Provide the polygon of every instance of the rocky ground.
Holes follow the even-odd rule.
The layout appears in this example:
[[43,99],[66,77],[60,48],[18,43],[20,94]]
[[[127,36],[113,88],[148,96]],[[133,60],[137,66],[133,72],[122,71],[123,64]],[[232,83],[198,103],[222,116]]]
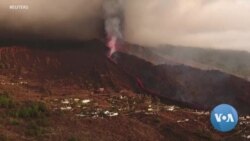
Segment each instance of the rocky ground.
[[[249,110],[250,83],[237,77],[216,71],[203,71],[182,65],[178,66],[166,65],[156,66],[138,57],[117,52],[114,56],[107,57],[108,50],[103,42],[96,40],[85,42],[25,43],[18,45],[6,45],[0,48],[0,140],[7,141],[11,140],[22,141],[31,141],[35,140],[48,141],[183,141],[222,140],[237,141],[250,139],[250,119]],[[240,111],[240,120],[236,129],[229,133],[220,133],[214,130],[210,122],[209,111],[205,111],[206,104],[210,109],[219,103],[227,103],[235,105]]]
[[33,88],[34,82],[20,78],[16,82],[5,76],[1,75],[0,90],[0,110],[1,114],[0,119],[0,140],[48,140],[83,141],[88,140],[92,141],[97,140],[111,141],[144,140],[148,141],[185,140],[250,140],[250,116],[245,115],[240,117],[239,124],[235,130],[230,133],[223,134],[219,133],[213,129],[209,121],[209,111],[202,111],[180,107],[163,102],[157,98],[142,94],[137,94],[127,90],[122,90],[119,92],[108,92],[103,88],[99,88],[94,91],[74,89],[66,89],[64,94],[56,87],[50,89],[53,95]]

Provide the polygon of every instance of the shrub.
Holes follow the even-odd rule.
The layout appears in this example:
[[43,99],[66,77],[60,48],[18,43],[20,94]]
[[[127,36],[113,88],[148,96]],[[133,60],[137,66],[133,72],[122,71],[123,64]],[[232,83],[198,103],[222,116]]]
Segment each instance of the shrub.
[[10,108],[14,106],[13,100],[11,99],[8,93],[8,92],[3,91],[5,92],[0,92],[0,107],[3,108]]
[[20,118],[42,118],[47,116],[48,115],[48,111],[47,108],[44,103],[38,102],[29,102],[25,104],[18,109],[16,109],[13,111],[11,113],[12,116]]

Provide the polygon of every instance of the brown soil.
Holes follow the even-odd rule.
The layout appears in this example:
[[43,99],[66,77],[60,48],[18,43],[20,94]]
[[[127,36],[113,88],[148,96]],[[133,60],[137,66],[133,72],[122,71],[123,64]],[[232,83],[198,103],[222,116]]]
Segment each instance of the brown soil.
[[[204,96],[213,99],[215,95],[210,96],[216,89],[220,90],[218,94],[226,96],[222,93],[230,89],[228,100],[236,101],[236,106],[245,110],[245,106],[249,97],[248,83],[238,78],[217,72],[205,72],[182,66],[177,67],[161,66],[155,66],[136,57],[124,54],[119,54],[118,58],[112,59],[106,57],[107,50],[103,44],[98,40],[83,43],[57,44],[39,44],[12,46],[4,47],[0,48],[0,97],[3,91],[9,95],[15,106],[15,108],[0,106],[0,140],[15,140],[26,141],[33,140],[74,141],[78,140],[85,141],[94,141],[98,140],[109,141],[174,141],[183,140],[187,141],[214,140],[243,140],[245,135],[250,134],[250,126],[248,120],[242,120],[240,125],[235,130],[230,133],[224,134],[219,133],[213,129],[209,122],[209,114],[202,110],[196,110],[197,106],[192,106],[200,103],[180,100],[178,96],[182,94],[186,97],[189,93],[195,99],[192,101],[199,100]],[[25,105],[26,101],[41,102],[47,106],[46,114],[42,112],[41,116],[20,117],[9,113],[15,111]],[[216,85],[212,83],[216,77],[224,76],[228,77]],[[204,87],[208,80],[204,76],[209,76],[212,85],[207,88]],[[179,73],[184,71],[191,72],[180,79]],[[211,93],[207,91],[203,92],[198,89],[208,89],[213,88]],[[195,87],[193,86],[197,86],[197,92],[195,95],[191,92]],[[177,87],[184,92],[177,95]],[[213,100],[202,103],[211,105]],[[236,93],[241,93],[240,97],[242,101],[240,101]],[[190,106],[191,108],[183,107],[183,103]],[[82,100],[91,100],[83,104]],[[193,81],[193,85],[186,84]],[[164,99],[156,98],[159,96]],[[197,81],[205,81],[201,83]]]

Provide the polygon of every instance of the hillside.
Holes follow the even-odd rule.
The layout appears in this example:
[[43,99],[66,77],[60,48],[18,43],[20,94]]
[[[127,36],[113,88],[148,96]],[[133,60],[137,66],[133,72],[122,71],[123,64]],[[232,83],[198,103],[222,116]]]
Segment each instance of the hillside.
[[[116,52],[111,58],[107,57],[108,50],[103,42],[98,40],[92,40],[84,42],[52,42],[9,44],[0,47],[0,60],[1,64],[0,73],[0,140],[9,140],[28,141],[32,140],[61,141],[99,140],[108,141],[136,141],[140,140],[150,141],[205,140],[244,140],[250,134],[249,99],[249,82],[231,75],[216,71],[205,71],[182,65],[156,65],[132,55],[120,52]],[[236,106],[241,115],[239,126],[229,134],[221,134],[214,130],[209,121],[209,112],[211,107],[220,102],[228,102]],[[155,59],[162,59],[152,54]]]
[[161,65],[154,65],[148,62],[144,62],[144,61],[133,56],[124,54],[122,53],[118,53],[116,59],[118,66],[125,70],[135,77],[136,77],[142,87],[149,93],[164,97],[168,99],[173,100],[177,102],[182,102],[192,107],[203,109],[211,109],[215,106],[221,103],[228,103],[233,105],[237,107],[239,111],[246,113],[250,113],[249,107],[250,91],[250,83],[245,80],[216,70],[206,71],[182,65],[169,65],[165,64]]
[[[14,79],[20,78],[27,79],[32,82],[30,87],[41,90],[45,90],[54,93],[50,88],[61,86],[69,88],[73,87],[79,89],[86,89],[96,91],[100,89],[104,89],[111,92],[114,91],[118,92],[124,89],[138,93],[143,92],[153,95],[161,96],[168,100],[172,100],[194,108],[205,109],[210,109],[220,103],[228,103],[237,107],[239,111],[246,113],[250,113],[249,109],[250,89],[250,83],[238,77],[216,70],[203,70],[177,63],[157,65],[146,61],[135,56],[117,52],[110,58],[107,57],[108,50],[101,41],[94,40],[88,42],[80,43],[80,42],[65,44],[52,44],[45,47],[42,45],[32,45],[28,47],[18,46],[6,47],[0,49],[1,74],[8,76]],[[161,58],[151,53],[151,57],[148,57],[149,60],[156,60]],[[134,49],[126,48],[131,52],[133,51],[137,54],[142,54]]]
[[168,45],[163,45],[163,46],[156,48],[150,48],[150,50],[159,55],[163,57],[170,57],[184,63],[193,64],[199,67],[200,66],[206,66],[207,68],[214,69],[219,69],[229,73],[237,75],[247,79],[249,79],[250,73],[250,62],[249,64],[250,57],[250,53],[245,51],[223,50],[210,49],[200,48],[187,47],[183,47]]

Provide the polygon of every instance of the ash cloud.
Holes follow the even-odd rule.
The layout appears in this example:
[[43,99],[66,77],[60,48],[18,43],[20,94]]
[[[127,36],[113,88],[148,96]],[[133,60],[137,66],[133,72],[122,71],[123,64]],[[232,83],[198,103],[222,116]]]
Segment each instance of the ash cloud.
[[[250,51],[250,0],[123,0],[76,0],[72,1],[66,0],[1,0],[0,5],[0,40],[11,38],[24,39],[40,38],[65,39],[73,39],[82,40],[103,37],[105,31],[129,42],[147,46],[155,47],[164,44],[169,44],[187,46],[204,47],[226,49],[246,50]],[[10,4],[25,4],[29,5],[29,10],[9,10]],[[104,7],[106,12],[102,12]]]
[[123,0],[105,0],[103,6],[104,13],[105,25],[105,30],[108,35],[106,35],[110,37],[114,36],[119,39],[122,40],[123,36],[122,30],[123,26],[124,19],[123,10],[124,12],[123,5]]
[[[0,37],[1,41],[10,39],[12,40],[19,39],[17,40],[48,39],[62,39],[83,40],[95,38],[102,36],[103,25],[102,8],[102,0],[76,0],[72,1],[66,0],[8,0],[2,0],[0,3]],[[29,5],[29,10],[10,10],[9,7],[11,5],[19,5],[17,4],[25,5]]]
[[129,0],[126,3],[125,37],[127,41],[143,45],[152,46],[156,46],[164,44],[170,44],[186,46],[204,47],[221,49],[250,50],[250,1],[248,0],[153,0],[135,0],[137,1]]

